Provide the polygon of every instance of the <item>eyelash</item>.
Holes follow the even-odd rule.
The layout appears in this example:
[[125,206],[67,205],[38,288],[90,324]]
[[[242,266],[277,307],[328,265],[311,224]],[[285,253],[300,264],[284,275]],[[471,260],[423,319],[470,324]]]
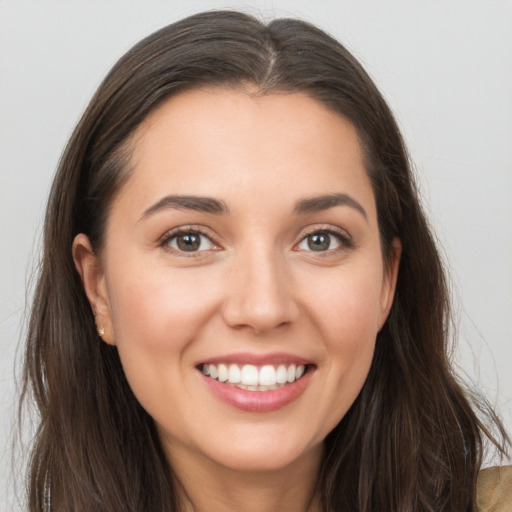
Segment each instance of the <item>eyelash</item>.
[[188,227],[182,227],[174,229],[165,233],[160,239],[158,245],[163,248],[172,252],[176,252],[181,255],[185,255],[188,257],[192,257],[197,256],[201,253],[206,251],[191,251],[188,253],[172,247],[169,245],[172,240],[176,239],[180,236],[187,235],[196,235],[201,236],[206,238],[215,246],[219,247],[219,244],[216,243],[209,234],[206,233],[202,230],[192,226]]
[[[326,227],[316,226],[305,232],[296,246],[300,245],[304,241],[310,236],[317,234],[326,234],[335,238],[340,242],[340,247],[333,249],[329,249],[325,251],[317,251],[319,256],[324,255],[334,254],[344,250],[351,249],[355,247],[353,240],[348,234],[347,232],[341,229],[337,229],[331,226]],[[309,252],[316,252],[314,251],[306,251]]]
[[[333,249],[328,249],[324,251],[304,251],[307,252],[316,252],[320,255],[334,254],[341,251],[354,248],[354,243],[351,237],[343,230],[334,228],[330,226],[328,227],[316,226],[308,230],[303,234],[300,240],[293,248],[297,247],[309,237],[316,234],[325,234],[336,238],[340,243],[340,247]],[[177,252],[188,257],[192,257],[197,256],[206,250],[198,251],[190,251],[187,255],[187,251],[182,251],[170,246],[171,241],[180,236],[187,235],[198,235],[206,238],[215,246],[220,247],[220,245],[208,234],[195,226],[177,228],[167,232],[160,238],[158,245],[170,251]],[[294,249],[298,251],[300,249]]]

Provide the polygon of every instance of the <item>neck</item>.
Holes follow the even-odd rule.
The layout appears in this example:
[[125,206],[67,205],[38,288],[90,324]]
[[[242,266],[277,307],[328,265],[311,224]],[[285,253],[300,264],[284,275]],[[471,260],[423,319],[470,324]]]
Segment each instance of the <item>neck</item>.
[[181,512],[237,512],[241,510],[245,512],[320,512],[320,501],[316,486],[322,455],[322,448],[318,447],[285,467],[271,470],[253,471],[243,471],[225,467],[202,457],[188,457],[180,460],[176,457],[170,457],[171,464],[181,492]]

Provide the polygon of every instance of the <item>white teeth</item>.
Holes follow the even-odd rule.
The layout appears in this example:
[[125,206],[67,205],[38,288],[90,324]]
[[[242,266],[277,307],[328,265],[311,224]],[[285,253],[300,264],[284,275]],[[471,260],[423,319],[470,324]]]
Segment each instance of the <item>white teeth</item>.
[[305,365],[297,365],[293,364],[287,365],[282,364],[276,367],[272,365],[265,365],[260,367],[250,364],[243,365],[241,368],[236,364],[230,364],[229,366],[225,364],[204,364],[201,368],[203,374],[221,382],[225,382],[236,385],[240,388],[252,391],[266,391],[276,389],[287,383],[292,383],[301,378],[305,372]]
[[287,382],[287,369],[284,365],[280,365],[277,370],[276,375],[276,382],[280,384],[283,384]]
[[234,364],[229,365],[228,376],[228,381],[233,384],[235,384],[240,383],[241,379],[241,374],[240,370],[238,366]]
[[293,364],[288,367],[287,376],[287,381],[291,383],[295,381],[295,374],[296,368],[294,364]]
[[254,386],[258,385],[258,368],[253,365],[243,365],[241,372],[241,383],[248,386]]
[[277,389],[282,386],[275,385],[271,386],[264,386],[260,385],[256,386],[249,386],[241,384],[237,384],[236,387],[240,389],[252,391],[257,391],[259,392],[264,391],[268,391]]
[[209,375],[214,379],[216,379],[218,376],[218,370],[216,365],[210,364],[209,367]]
[[271,386],[276,384],[276,372],[273,366],[269,365],[265,365],[260,369],[258,382],[260,385]]
[[219,364],[218,369],[218,378],[219,382],[224,382],[228,380],[228,370],[227,366],[223,364]]

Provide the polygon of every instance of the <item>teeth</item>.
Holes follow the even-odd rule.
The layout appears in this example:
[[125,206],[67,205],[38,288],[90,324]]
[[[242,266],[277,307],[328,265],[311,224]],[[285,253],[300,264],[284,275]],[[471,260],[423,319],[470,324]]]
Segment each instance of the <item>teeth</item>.
[[261,385],[271,386],[276,384],[276,372],[273,366],[269,365],[264,365],[260,370],[259,374],[258,383]]
[[209,367],[209,374],[211,378],[215,379],[218,377],[218,373],[217,366],[210,364]]
[[224,382],[228,380],[228,370],[227,366],[223,364],[219,364],[218,369],[218,378],[219,382]]
[[241,384],[249,386],[254,386],[258,385],[258,368],[253,365],[243,365],[241,372]]
[[236,384],[236,387],[240,389],[254,391],[268,391],[278,389],[283,386],[278,385],[268,386],[264,386],[260,385],[256,386],[249,386],[241,384]]
[[277,370],[276,375],[276,382],[280,384],[283,384],[287,382],[287,369],[284,365],[280,365]]
[[230,384],[236,384],[238,388],[254,391],[266,391],[276,389],[287,383],[292,383],[301,378],[305,372],[305,365],[286,365],[282,364],[276,367],[272,365],[266,365],[259,367],[249,364],[243,365],[241,368],[235,364],[225,365],[227,364],[203,364],[200,370],[206,375],[221,382],[227,382]]
[[295,376],[296,366],[293,364],[288,367],[287,375],[287,379],[290,383],[295,381]]
[[229,365],[228,376],[228,381],[233,384],[240,383],[241,381],[241,374],[240,370],[238,366],[234,364]]

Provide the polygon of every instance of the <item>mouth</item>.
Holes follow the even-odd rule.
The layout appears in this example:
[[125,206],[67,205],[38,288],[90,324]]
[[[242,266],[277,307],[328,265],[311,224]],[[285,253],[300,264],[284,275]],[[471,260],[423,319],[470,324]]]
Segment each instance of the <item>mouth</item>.
[[202,363],[198,368],[205,376],[217,381],[243,390],[264,392],[276,390],[300,380],[308,370],[310,370],[312,365],[308,364],[295,364],[263,365],[224,363],[214,364]]
[[303,359],[284,355],[278,355],[262,357],[239,354],[235,356],[220,357],[199,363],[196,367],[208,389],[218,399],[232,407],[244,412],[259,413],[276,411],[296,401],[305,391],[308,387],[317,366]]

